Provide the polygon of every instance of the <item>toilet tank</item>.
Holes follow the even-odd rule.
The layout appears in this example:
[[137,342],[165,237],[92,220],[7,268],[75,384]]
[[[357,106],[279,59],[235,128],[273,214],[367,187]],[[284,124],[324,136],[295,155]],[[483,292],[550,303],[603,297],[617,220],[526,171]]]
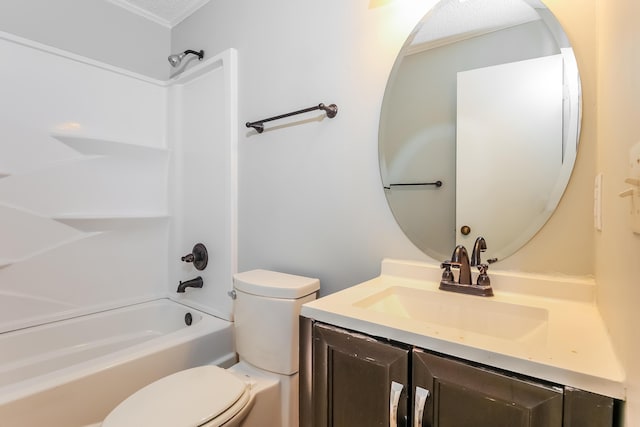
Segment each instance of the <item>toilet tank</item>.
[[298,371],[299,333],[299,315],[302,304],[314,300],[319,288],[319,280],[312,278],[264,270],[254,270],[234,275],[234,287],[236,296],[234,302],[234,324],[236,335],[236,347],[239,358],[261,369],[290,376]]

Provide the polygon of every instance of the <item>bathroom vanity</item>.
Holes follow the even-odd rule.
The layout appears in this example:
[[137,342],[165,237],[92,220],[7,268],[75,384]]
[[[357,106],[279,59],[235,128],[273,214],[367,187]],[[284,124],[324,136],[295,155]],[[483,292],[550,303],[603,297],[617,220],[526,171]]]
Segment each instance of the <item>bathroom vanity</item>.
[[488,298],[438,291],[439,266],[412,262],[384,260],[380,277],[306,304],[302,309],[301,326],[300,408],[301,426],[410,426],[451,427],[484,426],[597,427],[614,425],[619,400],[624,399],[623,373],[613,351],[593,299],[593,283],[587,280],[493,273],[495,296]]
[[[300,425],[318,427],[422,426],[435,427],[602,427],[615,425],[619,403],[625,397],[624,376],[595,303],[595,283],[590,279],[489,272],[489,276],[471,277],[465,246],[481,239],[487,265],[508,257],[528,242],[552,215],[568,183],[576,160],[580,133],[582,94],[577,62],[568,36],[550,11],[539,0],[487,1],[441,0],[434,5],[407,38],[390,73],[381,109],[378,145],[382,187],[395,220],[411,242],[431,258],[461,269],[455,281],[452,271],[422,263],[385,260],[379,277],[304,305],[301,311]],[[467,291],[475,295],[458,294],[451,291]]]

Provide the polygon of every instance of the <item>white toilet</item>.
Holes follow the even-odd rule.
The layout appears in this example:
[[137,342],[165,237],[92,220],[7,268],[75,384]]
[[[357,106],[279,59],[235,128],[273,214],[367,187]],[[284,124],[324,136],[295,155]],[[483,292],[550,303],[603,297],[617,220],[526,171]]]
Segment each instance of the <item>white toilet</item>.
[[163,378],[139,390],[116,407],[102,423],[102,427],[137,427],[141,426],[158,427],[234,426],[253,427],[296,427],[298,423],[298,318],[302,304],[315,299],[320,280],[264,270],[254,270],[234,275],[234,321],[237,352],[239,356],[239,362],[227,370],[210,365],[184,370]]

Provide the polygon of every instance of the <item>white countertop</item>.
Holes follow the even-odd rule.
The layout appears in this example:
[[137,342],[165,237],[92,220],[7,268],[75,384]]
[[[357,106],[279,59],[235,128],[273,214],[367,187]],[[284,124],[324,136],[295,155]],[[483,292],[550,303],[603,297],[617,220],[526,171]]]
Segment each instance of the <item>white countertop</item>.
[[[472,296],[438,290],[441,271],[438,266],[416,262],[383,260],[382,273],[379,277],[305,304],[300,312],[302,316],[375,336],[389,339],[541,379],[620,399],[625,399],[624,373],[614,352],[606,329],[594,300],[594,282],[590,279],[545,276],[489,271],[495,296],[491,297]],[[370,302],[398,287],[410,297],[414,294],[421,297],[408,302],[415,307],[439,312],[430,317],[426,315],[417,320],[410,314],[371,308]],[[448,313],[461,310],[466,311],[461,315],[469,319],[479,319],[477,324],[467,321],[468,327],[447,324],[448,318],[455,319]],[[519,317],[522,312],[523,322],[535,325],[522,336],[515,336],[513,330],[518,330]],[[501,324],[499,315],[492,315],[488,310],[505,308],[509,311]],[[485,308],[489,321],[483,324]],[[439,305],[435,305],[429,298],[437,299]],[[433,317],[442,314],[442,319]]]

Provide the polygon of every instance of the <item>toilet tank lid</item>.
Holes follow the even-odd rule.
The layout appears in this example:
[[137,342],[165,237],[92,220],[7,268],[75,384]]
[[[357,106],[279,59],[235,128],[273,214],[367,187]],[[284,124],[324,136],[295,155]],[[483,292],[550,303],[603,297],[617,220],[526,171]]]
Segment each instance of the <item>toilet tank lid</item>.
[[320,284],[319,279],[266,270],[258,269],[250,271],[234,274],[234,285],[237,290],[247,293],[262,296],[277,298],[294,299],[303,297],[318,291]]

